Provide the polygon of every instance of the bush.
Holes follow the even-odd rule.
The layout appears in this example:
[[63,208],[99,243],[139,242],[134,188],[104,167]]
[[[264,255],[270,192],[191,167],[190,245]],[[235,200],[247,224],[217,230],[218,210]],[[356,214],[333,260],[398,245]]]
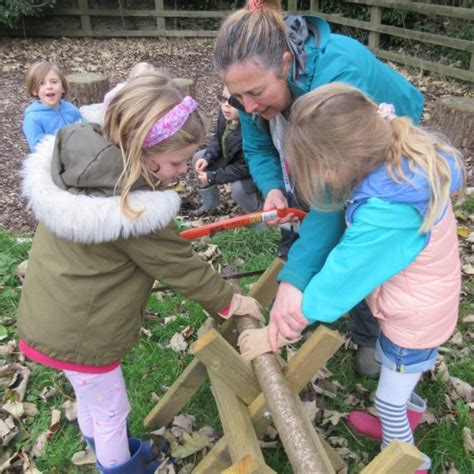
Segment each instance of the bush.
[[55,6],[56,0],[0,0],[0,22],[10,28],[17,26],[24,16],[34,16],[38,17],[44,15],[45,11]]

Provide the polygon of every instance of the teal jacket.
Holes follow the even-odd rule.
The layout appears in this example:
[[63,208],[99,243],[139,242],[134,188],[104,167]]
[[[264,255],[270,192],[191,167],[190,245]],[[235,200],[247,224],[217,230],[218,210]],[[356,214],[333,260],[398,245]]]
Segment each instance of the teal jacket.
[[[306,54],[305,71],[298,74],[297,80],[293,81],[296,64],[295,60],[289,75],[288,83],[293,96],[298,97],[324,84],[335,82],[344,82],[357,87],[378,103],[384,102],[394,104],[397,115],[409,116],[415,123],[419,122],[423,109],[424,99],[421,93],[409,82],[395,71],[379,60],[362,44],[348,37],[331,33],[328,23],[321,18],[306,16],[303,18],[314,33],[305,40],[304,49]],[[279,276],[279,281],[287,281],[302,291],[311,279],[322,267],[329,253],[339,241],[345,229],[344,212],[323,212],[311,210],[301,226],[300,237],[292,246],[288,256],[288,260]],[[285,190],[278,152],[275,148],[266,123],[261,118],[240,111],[244,152],[253,180],[265,197],[271,189]]]

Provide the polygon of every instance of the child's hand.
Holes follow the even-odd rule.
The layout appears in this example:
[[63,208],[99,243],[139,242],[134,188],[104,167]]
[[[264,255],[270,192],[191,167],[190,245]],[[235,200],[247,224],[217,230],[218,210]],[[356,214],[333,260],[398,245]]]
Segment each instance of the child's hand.
[[208,165],[208,161],[203,158],[199,158],[195,163],[195,172],[199,174],[205,171]]
[[[239,337],[238,342],[240,348],[240,352],[243,358],[248,362],[250,362],[258,356],[272,351],[268,338],[268,326],[257,329],[250,329],[243,331]],[[296,342],[299,338],[291,341],[286,339],[279,333],[278,340],[278,349],[292,342]]]
[[208,185],[208,182],[207,173],[204,171],[197,173],[197,178],[201,184],[201,185],[206,186]]
[[278,339],[280,336],[292,340],[299,337],[304,328],[308,325],[308,321],[301,312],[303,295],[300,290],[288,283],[282,282],[279,287],[270,315],[270,320],[268,332],[271,349],[275,352],[278,348]]
[[227,319],[234,315],[239,316],[249,316],[263,323],[265,323],[264,317],[261,311],[261,306],[254,298],[235,293],[231,301],[230,308],[227,314],[218,313],[223,317]]
[[[279,189],[273,189],[267,194],[262,211],[266,211],[276,209],[286,209],[288,206],[288,202],[282,191]],[[266,222],[267,224],[274,225],[279,225],[288,222],[296,220],[294,214],[290,214],[283,218],[277,218]]]

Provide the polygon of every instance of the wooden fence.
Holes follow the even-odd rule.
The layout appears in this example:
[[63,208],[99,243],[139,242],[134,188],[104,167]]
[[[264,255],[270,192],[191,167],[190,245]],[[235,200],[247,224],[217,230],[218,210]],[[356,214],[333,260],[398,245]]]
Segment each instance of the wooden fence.
[[[380,58],[435,72],[442,75],[467,81],[474,82],[474,41],[467,40],[382,24],[382,9],[394,9],[413,12],[433,17],[437,16],[462,19],[468,24],[474,20],[474,9],[430,4],[410,1],[390,0],[342,0],[346,3],[369,6],[370,12],[370,21],[364,21],[337,14],[321,13],[318,0],[310,0],[310,11],[297,10],[297,0],[288,0],[288,13],[317,15],[336,25],[354,28],[368,32],[368,47]],[[78,8],[56,8],[48,19],[58,19],[56,27],[46,28],[36,22],[27,22],[23,30],[9,31],[2,30],[3,34],[27,36],[115,37],[213,37],[217,34],[215,29],[170,29],[165,22],[167,18],[178,20],[189,19],[194,21],[213,20],[217,25],[220,20],[229,14],[229,11],[187,11],[165,10],[164,0],[155,0],[155,10],[127,10],[121,7],[111,10],[89,8],[89,0],[78,0]],[[469,69],[446,65],[380,48],[380,34],[445,47],[467,52],[471,56]],[[130,29],[125,19],[149,20],[148,27]],[[106,28],[98,21],[107,17],[121,20],[122,28],[115,26]]]

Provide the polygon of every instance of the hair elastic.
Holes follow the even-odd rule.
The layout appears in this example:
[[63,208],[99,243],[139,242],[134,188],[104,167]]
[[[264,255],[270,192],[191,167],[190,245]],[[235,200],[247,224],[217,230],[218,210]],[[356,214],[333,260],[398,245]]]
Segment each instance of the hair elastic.
[[191,96],[186,96],[183,100],[164,115],[157,120],[146,135],[142,148],[149,148],[159,143],[173,135],[179,130],[180,130],[192,112],[196,111],[197,103]]
[[247,9],[250,13],[259,13],[263,12],[262,0],[249,0],[248,4]]
[[381,116],[383,118],[389,121],[393,121],[396,117],[394,104],[384,103],[380,103],[378,106],[377,110],[377,114]]

